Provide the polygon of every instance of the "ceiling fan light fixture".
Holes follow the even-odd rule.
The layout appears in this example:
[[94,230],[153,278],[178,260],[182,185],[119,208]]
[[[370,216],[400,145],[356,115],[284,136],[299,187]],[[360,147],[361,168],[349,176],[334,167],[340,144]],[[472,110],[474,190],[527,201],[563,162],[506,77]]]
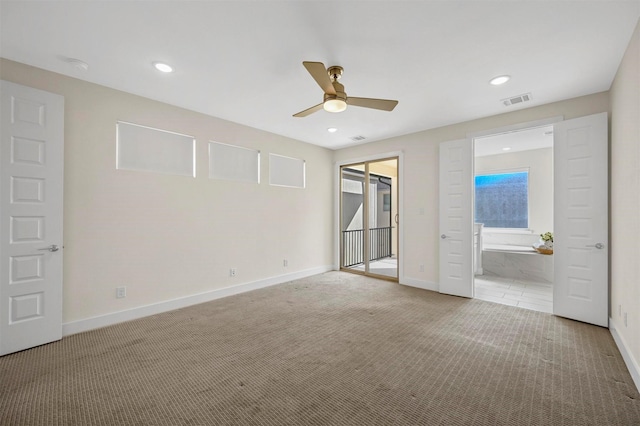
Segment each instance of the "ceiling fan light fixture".
[[340,99],[328,99],[323,104],[324,111],[336,113],[346,110],[347,104],[344,100]]
[[341,112],[347,109],[347,105],[386,111],[392,111],[399,102],[396,100],[352,97],[347,97],[344,86],[338,80],[343,71],[342,67],[336,66],[325,68],[324,64],[320,62],[303,61],[303,65],[312,77],[324,92],[323,102],[299,112],[293,115],[293,117],[305,117],[322,109],[328,112],[337,113]]

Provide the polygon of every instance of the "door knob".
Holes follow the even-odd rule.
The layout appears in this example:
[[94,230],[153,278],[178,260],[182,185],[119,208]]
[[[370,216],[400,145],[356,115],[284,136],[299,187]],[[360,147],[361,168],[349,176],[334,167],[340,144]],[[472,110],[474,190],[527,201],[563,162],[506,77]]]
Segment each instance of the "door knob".
[[443,234],[439,237],[444,240],[444,239],[448,238],[448,236],[444,234]]
[[48,247],[37,249],[41,251],[46,251],[55,252],[59,250],[59,247],[55,244]]
[[597,243],[593,245],[588,245],[585,247],[595,247],[597,249],[602,249],[604,248],[604,244],[600,243]]

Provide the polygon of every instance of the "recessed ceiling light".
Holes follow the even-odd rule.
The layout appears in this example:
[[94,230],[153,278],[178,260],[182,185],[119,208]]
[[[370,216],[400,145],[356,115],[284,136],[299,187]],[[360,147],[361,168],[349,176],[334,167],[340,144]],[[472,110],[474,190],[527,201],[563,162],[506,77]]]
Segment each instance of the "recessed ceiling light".
[[334,127],[331,127],[326,130],[331,133],[335,133],[338,129]]
[[503,147],[502,149],[503,151],[507,151],[511,150],[511,147]]
[[510,76],[508,75],[501,75],[503,76],[498,76],[491,79],[489,83],[494,86],[501,85],[505,83],[510,80]]
[[155,68],[159,71],[166,73],[168,73],[173,72],[173,68],[169,65],[161,62],[154,62],[153,64]]
[[65,57],[61,57],[60,59],[69,64],[80,70],[84,71],[88,71],[89,67],[89,65],[85,62],[78,59]]

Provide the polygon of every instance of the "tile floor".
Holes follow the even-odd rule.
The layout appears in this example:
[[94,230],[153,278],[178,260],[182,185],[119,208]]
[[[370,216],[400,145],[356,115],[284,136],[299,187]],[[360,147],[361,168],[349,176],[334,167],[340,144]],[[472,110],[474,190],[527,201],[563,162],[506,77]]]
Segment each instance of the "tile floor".
[[487,301],[509,305],[548,313],[552,313],[552,307],[553,285],[549,283],[544,283],[518,279],[502,278],[502,277],[487,275],[475,276],[475,298]]

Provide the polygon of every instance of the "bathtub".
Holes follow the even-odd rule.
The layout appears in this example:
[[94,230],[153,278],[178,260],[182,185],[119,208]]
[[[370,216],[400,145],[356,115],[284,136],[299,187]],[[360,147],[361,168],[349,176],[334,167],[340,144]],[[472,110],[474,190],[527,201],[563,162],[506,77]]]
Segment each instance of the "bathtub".
[[484,243],[482,250],[485,251],[498,251],[502,252],[523,253],[538,253],[532,246],[524,246],[508,244],[496,244]]
[[544,255],[540,254],[531,246],[527,246],[504,244],[484,243],[482,247],[482,253],[481,258],[483,274],[492,275],[508,278],[526,280],[549,283],[553,283],[553,255]]

